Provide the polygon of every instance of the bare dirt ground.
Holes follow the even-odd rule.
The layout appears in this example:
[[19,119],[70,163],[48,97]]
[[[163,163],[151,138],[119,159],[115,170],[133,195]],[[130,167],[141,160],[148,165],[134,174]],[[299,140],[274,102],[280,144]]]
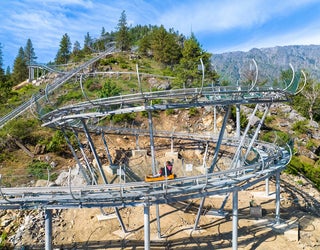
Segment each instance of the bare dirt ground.
[[[302,177],[296,177],[281,173],[281,199],[280,224],[276,224],[275,215],[275,179],[270,179],[268,196],[265,191],[265,182],[261,182],[248,190],[239,192],[238,249],[320,249],[320,194],[309,181]],[[124,223],[126,232],[122,230],[112,208],[106,208],[102,211],[110,216],[102,216],[101,209],[85,209],[53,210],[53,249],[144,249],[144,220],[143,207],[126,207],[119,210]],[[203,214],[200,218],[197,230],[193,230],[199,205],[200,199],[191,200],[181,203],[159,205],[161,232],[160,238],[157,232],[157,224],[155,206],[150,208],[151,249],[232,249],[232,195],[231,193],[224,210],[230,215],[225,217],[216,217],[208,215],[207,211],[215,211],[219,209],[225,196],[213,196],[206,199]],[[17,226],[11,226],[8,231],[14,228],[24,228],[15,242],[15,249],[44,249],[44,229],[43,210],[30,212],[20,213],[19,220],[15,222]],[[126,153],[131,152],[132,146],[124,135],[110,141],[110,148],[111,153],[115,159],[121,160]],[[150,164],[150,158],[144,159],[130,156],[132,165],[139,166],[139,169],[133,169],[135,173],[142,175],[147,174],[145,166]],[[199,152],[190,153],[183,147],[179,153],[189,155],[190,160],[195,165],[204,156]],[[262,208],[262,217],[256,217],[251,214],[249,205],[252,200]],[[195,123],[190,119],[176,116],[185,127]],[[202,123],[197,122],[199,127],[212,123],[209,118],[204,117]],[[174,130],[176,123],[163,124],[167,126],[160,128],[166,130]],[[165,161],[165,155],[161,152],[157,157],[159,164]],[[140,139],[139,143],[141,150],[149,143]],[[179,163],[175,161],[174,170],[179,175]],[[73,162],[68,162],[64,166],[72,166]],[[166,149],[170,148],[170,143],[166,142]],[[130,141],[135,145],[135,139]],[[6,221],[1,217],[1,222]],[[159,120],[165,120],[159,116]]]
[[[269,181],[269,196],[266,195],[264,181],[249,190],[239,192],[238,248],[239,249],[320,249],[320,226],[319,209],[320,193],[304,178],[281,174],[281,203],[280,224],[276,224],[275,215],[275,184],[273,179]],[[123,232],[112,208],[105,208],[103,212],[110,216],[102,216],[101,209],[85,209],[53,210],[53,249],[144,249],[144,222],[143,207],[127,207],[119,209],[127,232]],[[230,216],[222,217],[217,217],[210,215],[201,215],[197,230],[193,230],[200,199],[181,203],[159,205],[160,214],[161,238],[158,238],[155,206],[150,208],[151,249],[232,249],[232,194],[228,200],[225,210]],[[43,220],[39,220],[42,230],[34,226],[25,232],[17,246],[23,246],[27,249],[43,249],[44,238],[42,226]],[[218,210],[225,196],[207,197],[204,207],[204,214],[209,210]],[[251,200],[262,207],[262,217],[256,217],[251,213],[249,204]],[[33,236],[42,233],[40,241]]]

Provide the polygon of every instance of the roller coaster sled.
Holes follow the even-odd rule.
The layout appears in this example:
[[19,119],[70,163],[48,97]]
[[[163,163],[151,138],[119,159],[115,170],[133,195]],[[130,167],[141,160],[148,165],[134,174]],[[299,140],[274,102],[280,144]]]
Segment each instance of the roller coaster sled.
[[166,176],[164,175],[155,175],[157,176],[149,175],[145,176],[145,181],[148,182],[154,182],[168,180],[175,179],[176,175],[175,177],[175,174],[171,174]]

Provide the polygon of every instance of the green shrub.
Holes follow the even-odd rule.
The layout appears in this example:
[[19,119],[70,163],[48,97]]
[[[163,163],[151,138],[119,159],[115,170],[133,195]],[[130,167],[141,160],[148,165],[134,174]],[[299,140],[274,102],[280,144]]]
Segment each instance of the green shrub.
[[302,120],[304,121],[299,121],[295,122],[292,126],[292,129],[295,133],[300,134],[306,134],[308,130],[308,125],[307,127],[308,121],[306,120]]
[[297,156],[293,156],[285,171],[286,172],[295,175],[301,174],[303,175],[313,182],[319,190],[320,184],[320,166],[316,164],[314,165],[301,161]]
[[[64,135],[62,131],[59,130],[54,133],[53,137],[48,139],[41,143],[44,145],[45,145],[48,152],[53,152],[58,154],[65,155],[68,151],[69,153],[69,147],[66,140]],[[77,141],[73,133],[69,132],[67,132],[67,136],[69,139],[69,140],[73,147],[77,147],[78,145]]]
[[29,165],[28,165],[27,169],[28,173],[37,178],[38,179],[47,179],[48,177],[48,169],[52,168],[51,167],[49,164],[49,163],[36,160],[35,160]]
[[103,85],[103,86],[100,92],[100,98],[110,97],[112,96],[116,96],[120,94],[122,90],[122,89],[117,86],[116,83],[112,82],[111,79],[108,79]]
[[175,110],[173,109],[166,109],[166,115],[171,115],[175,114]]
[[307,141],[306,148],[311,151],[315,151],[315,150],[317,147],[317,145],[314,141],[310,139],[310,140]]
[[116,123],[126,122],[130,123],[135,120],[136,114],[137,113],[126,113],[122,114],[118,114],[111,116],[111,120]]
[[265,124],[269,124],[276,119],[274,118],[276,117],[272,116],[268,115],[270,116],[266,116],[265,120]]
[[[286,133],[281,131],[270,131],[261,134],[261,138],[259,138],[263,141],[272,142],[276,139],[278,140],[277,143],[282,145],[289,142],[291,138],[289,137],[291,136]],[[279,138],[276,138],[277,137]]]
[[32,133],[37,130],[37,128],[39,125],[39,121],[36,119],[15,119],[17,120],[12,120],[7,123],[0,131],[0,137],[6,137],[9,133],[9,135],[22,141],[29,139],[30,139]]
[[189,109],[189,116],[194,117],[192,116],[196,116],[199,112],[199,111],[196,107],[192,107],[190,108]]

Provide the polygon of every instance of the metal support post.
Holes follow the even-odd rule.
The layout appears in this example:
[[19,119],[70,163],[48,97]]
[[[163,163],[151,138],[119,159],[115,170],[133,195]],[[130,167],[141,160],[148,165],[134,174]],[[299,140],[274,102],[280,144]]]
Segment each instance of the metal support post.
[[278,170],[276,173],[276,224],[280,224],[280,173]]
[[203,197],[200,204],[197,215],[196,220],[194,225],[193,230],[196,230],[198,226],[199,221],[201,214],[203,206],[205,201],[205,197]]
[[94,145],[88,130],[86,125],[84,121],[82,119],[82,122],[83,128],[89,144],[90,148],[97,163],[100,174],[103,180],[104,185],[105,184],[108,184],[108,182],[104,172],[102,168],[102,166],[99,158]]
[[45,250],[52,250],[52,210],[50,209],[45,209]]
[[240,104],[236,105],[236,137],[239,138],[240,138],[240,105],[238,105]]
[[113,165],[113,163],[110,152],[108,146],[107,141],[106,141],[104,132],[103,131],[101,135],[102,137],[102,138],[105,148],[107,155],[108,160],[110,165]]
[[219,207],[218,213],[222,213],[226,204],[228,199],[230,195],[230,193],[228,193],[224,199],[222,203],[220,209]]
[[266,116],[268,113],[270,106],[270,104],[267,104],[267,107],[261,119],[260,120],[258,126],[257,124],[256,130],[252,138],[248,147],[245,155],[243,161],[245,161],[254,143],[258,136],[260,130],[266,117]]
[[229,105],[226,112],[221,129],[219,135],[219,136],[216,147],[212,162],[212,163],[208,172],[208,173],[212,173],[217,162],[218,156],[220,149],[220,145],[221,147],[223,137],[225,132],[226,127],[230,112],[231,108],[231,106]]
[[155,166],[156,168],[155,153],[154,141],[153,130],[152,113],[151,111],[148,111],[148,117],[149,127],[150,141],[150,145],[152,161],[152,171],[153,175],[156,175],[156,171]]
[[160,219],[159,204],[156,204],[156,211],[157,223],[157,227],[158,237],[160,240],[161,236],[161,230]]
[[127,231],[124,224],[121,216],[119,212],[119,208],[117,207],[113,208],[115,209],[115,212],[116,214],[121,227],[124,233],[127,233]]
[[[91,176],[91,178],[90,182],[88,181],[87,180],[87,184],[96,185],[97,183],[97,181],[95,175],[88,158],[86,154],[82,144],[78,136],[78,134],[76,130],[73,130],[73,132],[77,140],[80,151],[86,164],[87,168],[88,169]],[[84,173],[81,174],[85,173],[86,176],[87,176],[86,171],[84,170],[80,170]],[[72,147],[71,143],[70,142],[70,147]],[[89,177],[88,177],[84,177],[87,178],[89,179]],[[82,166],[80,167],[83,169]]]
[[214,134],[218,133],[217,132],[217,117],[216,112],[217,114],[216,106],[214,106]]
[[136,149],[139,150],[140,150],[139,143],[139,136],[140,135],[136,134]]
[[266,188],[265,187],[266,191],[265,189],[266,193],[266,196],[269,196],[269,178],[270,177],[266,178],[265,182],[265,186]]
[[[89,178],[86,173],[82,166],[82,165],[72,145],[72,144],[69,139],[64,129],[62,128],[61,130],[63,133],[67,143],[77,163],[79,167],[79,169],[87,184],[90,184],[90,182]],[[77,139],[79,138],[76,135]]]
[[146,250],[150,250],[150,208],[149,204],[145,204],[144,207],[144,249]]
[[238,246],[237,244],[238,236],[238,191],[237,189],[233,191],[233,219],[232,240],[232,248],[233,250],[237,250]]
[[246,139],[246,137],[252,124],[252,121],[254,116],[258,109],[258,103],[255,107],[254,111],[252,112],[245,130],[242,135],[240,142],[233,159],[232,161],[231,168],[233,168],[238,167],[238,163],[240,158],[241,152],[241,150],[243,146]]

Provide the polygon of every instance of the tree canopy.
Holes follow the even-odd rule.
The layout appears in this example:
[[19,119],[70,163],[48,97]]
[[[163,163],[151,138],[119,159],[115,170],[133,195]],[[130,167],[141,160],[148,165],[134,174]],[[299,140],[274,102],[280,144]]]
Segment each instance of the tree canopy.
[[62,38],[60,42],[59,49],[56,56],[55,61],[58,64],[64,64],[68,62],[71,56],[71,42],[69,37],[67,33],[65,33]]
[[15,86],[28,78],[28,71],[27,62],[25,57],[25,53],[22,47],[20,47],[18,54],[14,61],[13,71],[12,75],[12,79]]
[[127,51],[130,49],[131,45],[131,40],[129,36],[129,29],[127,25],[127,19],[125,11],[122,11],[117,27],[116,40],[117,48],[118,48],[122,51]]
[[35,63],[35,61],[37,58],[35,54],[35,53],[32,42],[30,39],[28,39],[26,45],[24,49],[25,58],[26,62],[27,65],[31,65],[31,64]]

